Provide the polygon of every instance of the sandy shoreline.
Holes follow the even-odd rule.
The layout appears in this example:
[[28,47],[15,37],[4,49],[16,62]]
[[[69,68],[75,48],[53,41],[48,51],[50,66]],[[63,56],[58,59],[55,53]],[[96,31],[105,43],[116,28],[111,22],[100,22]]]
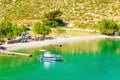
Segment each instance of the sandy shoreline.
[[41,47],[51,45],[60,44],[64,43],[73,42],[87,40],[93,39],[106,38],[120,38],[120,37],[111,37],[100,35],[98,36],[84,36],[70,37],[67,38],[63,37],[56,37],[56,38],[51,40],[37,41],[33,41],[25,43],[21,43],[7,44],[6,44],[0,46],[7,48],[4,50],[10,51],[11,50],[15,50],[29,48]]

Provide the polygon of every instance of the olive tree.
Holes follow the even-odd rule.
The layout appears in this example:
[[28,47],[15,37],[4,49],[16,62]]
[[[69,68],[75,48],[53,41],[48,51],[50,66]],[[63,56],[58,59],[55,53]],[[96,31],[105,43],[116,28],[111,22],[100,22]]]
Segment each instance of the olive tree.
[[52,11],[44,14],[44,16],[43,23],[50,26],[50,27],[54,27],[61,26],[65,23],[62,21],[63,20],[59,18],[61,17],[63,13],[59,10],[54,10],[56,11]]

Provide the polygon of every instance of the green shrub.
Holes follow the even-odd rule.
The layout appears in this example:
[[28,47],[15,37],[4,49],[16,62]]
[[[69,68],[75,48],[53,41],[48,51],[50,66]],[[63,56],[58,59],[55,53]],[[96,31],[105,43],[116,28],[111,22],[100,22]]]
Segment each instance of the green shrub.
[[59,26],[59,23],[55,21],[53,22],[49,25],[53,28]]
[[44,24],[42,24],[38,22],[37,22],[34,24],[33,31],[35,34],[40,34],[40,31],[43,25]]
[[0,23],[0,38],[6,38],[11,39],[21,34],[22,30],[19,28],[17,24],[13,24],[8,21],[4,20]]
[[49,34],[51,32],[51,28],[48,26],[47,26],[42,23],[38,22],[37,22],[34,24],[33,31],[35,34],[40,34],[44,36]]
[[102,19],[104,20],[99,21],[97,25],[99,30],[100,30],[102,34],[109,35],[111,35],[116,34],[114,33],[119,31],[119,26],[116,21],[112,20]]
[[63,24],[62,20],[57,20],[53,22],[50,24],[50,27],[54,28],[60,26],[64,26],[64,22]]

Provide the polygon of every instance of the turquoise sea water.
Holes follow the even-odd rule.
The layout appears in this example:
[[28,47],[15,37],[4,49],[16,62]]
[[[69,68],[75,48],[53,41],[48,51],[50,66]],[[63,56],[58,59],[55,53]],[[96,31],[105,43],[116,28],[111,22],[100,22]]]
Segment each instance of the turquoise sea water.
[[38,50],[41,48],[29,49],[20,50],[16,51],[19,52],[33,54],[33,57],[29,58],[30,57],[25,57],[7,56],[0,56],[0,80],[120,80],[120,40],[112,39],[96,39],[98,40],[93,40],[87,41],[77,42],[65,44],[61,47],[55,46],[50,46],[44,47],[42,48],[48,50],[51,52],[55,54],[61,55],[64,59],[66,61],[62,62],[53,62],[55,61],[49,62],[42,62],[38,60],[37,56],[41,54],[43,54],[44,53]]

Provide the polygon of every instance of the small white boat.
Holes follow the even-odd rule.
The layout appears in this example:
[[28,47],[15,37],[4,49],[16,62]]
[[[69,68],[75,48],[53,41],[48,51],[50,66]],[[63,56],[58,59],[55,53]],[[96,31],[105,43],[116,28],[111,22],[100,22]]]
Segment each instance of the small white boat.
[[47,51],[43,53],[45,54],[38,57],[40,60],[44,60],[57,61],[62,61],[63,60],[61,56],[59,55],[54,55]]

